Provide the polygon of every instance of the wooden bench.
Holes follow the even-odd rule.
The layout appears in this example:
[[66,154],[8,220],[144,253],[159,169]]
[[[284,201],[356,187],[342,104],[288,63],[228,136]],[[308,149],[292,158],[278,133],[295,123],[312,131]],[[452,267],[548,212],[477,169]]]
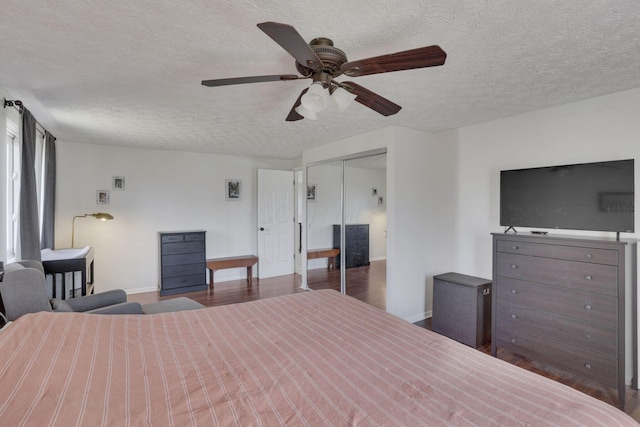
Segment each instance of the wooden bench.
[[216,270],[232,268],[245,267],[247,268],[247,284],[251,284],[252,278],[252,266],[258,262],[258,257],[253,255],[244,255],[240,256],[221,258],[206,259],[206,265],[209,270],[210,283],[208,287],[213,288],[214,284],[214,273]]
[[328,269],[331,270],[335,269],[335,257],[339,255],[341,249],[337,248],[327,248],[323,249],[315,249],[307,251],[307,259],[328,258]]

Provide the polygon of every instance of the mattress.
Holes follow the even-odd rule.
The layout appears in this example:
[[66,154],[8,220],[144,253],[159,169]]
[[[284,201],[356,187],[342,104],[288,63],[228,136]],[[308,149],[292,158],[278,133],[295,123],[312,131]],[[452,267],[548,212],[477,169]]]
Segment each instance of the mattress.
[[525,425],[548,426],[638,425],[617,408],[563,385],[484,354],[448,338],[425,330],[335,291],[321,290],[233,305],[153,315],[94,315],[78,313],[39,313],[23,316],[0,332],[0,419],[3,425],[112,425],[313,426]]

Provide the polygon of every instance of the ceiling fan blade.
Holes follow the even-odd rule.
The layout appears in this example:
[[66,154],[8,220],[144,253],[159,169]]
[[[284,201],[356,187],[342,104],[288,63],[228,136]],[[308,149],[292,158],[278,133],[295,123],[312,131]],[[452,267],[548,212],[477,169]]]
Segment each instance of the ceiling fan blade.
[[346,75],[351,77],[420,68],[443,65],[447,55],[438,45],[424,47],[365,59],[348,62],[341,66],[341,71]]
[[274,22],[266,22],[257,24],[257,26],[296,59],[297,62],[306,67],[315,70],[319,69],[322,65],[322,61],[310,47],[308,43],[303,39],[293,26]]
[[220,86],[241,84],[250,83],[266,82],[273,81],[281,81],[296,80],[300,77],[296,75],[270,75],[266,76],[243,77],[233,78],[218,79],[208,80],[204,80],[200,83],[205,86],[212,87]]
[[389,116],[398,113],[402,107],[363,87],[353,82],[341,82],[342,87],[356,95],[355,101],[356,101],[364,105],[385,116]]
[[305,88],[297,99],[288,115],[286,119],[286,121],[295,121],[303,119],[304,117],[295,111],[296,108],[301,105],[301,99],[304,94],[308,91],[308,88]]

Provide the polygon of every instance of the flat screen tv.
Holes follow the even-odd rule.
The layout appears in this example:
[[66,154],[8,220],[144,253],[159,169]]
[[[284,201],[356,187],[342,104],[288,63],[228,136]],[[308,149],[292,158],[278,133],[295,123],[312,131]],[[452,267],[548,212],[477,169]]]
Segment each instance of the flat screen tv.
[[625,160],[543,167],[501,171],[500,184],[500,225],[507,227],[519,227],[622,232],[634,232],[634,159]]

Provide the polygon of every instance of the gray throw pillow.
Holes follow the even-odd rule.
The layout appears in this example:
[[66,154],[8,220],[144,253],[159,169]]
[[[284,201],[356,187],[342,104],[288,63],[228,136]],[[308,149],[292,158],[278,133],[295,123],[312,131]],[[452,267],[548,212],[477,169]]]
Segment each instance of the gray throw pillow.
[[69,304],[65,301],[57,298],[53,298],[49,300],[53,310],[53,311],[58,312],[73,312],[73,310]]

